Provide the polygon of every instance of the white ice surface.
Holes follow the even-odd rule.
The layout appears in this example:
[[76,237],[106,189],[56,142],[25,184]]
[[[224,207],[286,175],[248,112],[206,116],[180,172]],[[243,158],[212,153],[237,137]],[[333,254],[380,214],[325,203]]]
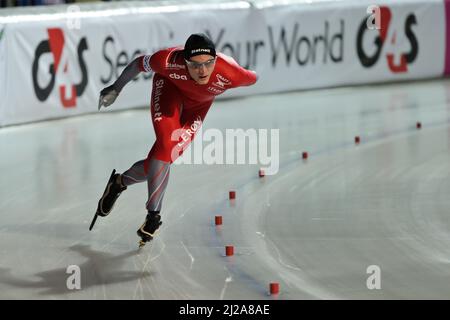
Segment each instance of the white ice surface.
[[[136,161],[145,157],[155,138],[147,110],[100,114],[0,129],[0,299],[407,299],[450,298],[450,97],[448,80],[433,81],[311,91],[262,96],[216,102],[206,118],[203,129],[252,128],[280,128],[280,169],[277,175],[258,178],[258,165],[191,165],[173,166],[163,206],[161,231],[153,243],[138,251],[136,231],[145,217],[146,184],[132,186],[123,193],[110,216],[98,219],[92,232],[87,229],[112,168],[123,171]],[[79,265],[81,272],[81,290],[69,290],[66,285],[68,265]],[[366,285],[369,265],[378,265],[381,271],[381,290],[369,290]],[[280,282],[280,294],[272,297],[267,294],[269,282]],[[227,243],[235,246],[235,256],[224,257],[224,247]],[[229,203],[228,192],[231,188],[238,192],[235,203]],[[220,227],[214,226],[214,215],[222,214],[224,224]],[[309,151],[308,161],[301,160],[301,151]],[[356,147],[353,139],[358,134],[362,143]],[[422,123],[421,131],[415,128],[417,120]]]

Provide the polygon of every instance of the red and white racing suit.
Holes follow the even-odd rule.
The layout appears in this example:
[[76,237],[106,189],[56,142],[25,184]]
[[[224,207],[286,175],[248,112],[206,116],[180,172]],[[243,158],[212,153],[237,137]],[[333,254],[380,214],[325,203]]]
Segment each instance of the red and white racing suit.
[[252,85],[256,82],[257,76],[255,72],[244,69],[231,57],[218,53],[215,66],[208,83],[203,85],[197,84],[190,76],[183,55],[183,47],[174,47],[158,51],[154,54],[139,57],[139,67],[141,72],[154,72],[151,102],[151,117],[156,136],[156,140],[151,149],[146,159],[139,161],[123,174],[122,181],[126,186],[139,182],[148,181],[149,197],[146,206],[148,211],[160,211],[162,199],[168,182],[170,164],[177,159],[193,140],[216,96],[221,94],[227,90],[233,88]]

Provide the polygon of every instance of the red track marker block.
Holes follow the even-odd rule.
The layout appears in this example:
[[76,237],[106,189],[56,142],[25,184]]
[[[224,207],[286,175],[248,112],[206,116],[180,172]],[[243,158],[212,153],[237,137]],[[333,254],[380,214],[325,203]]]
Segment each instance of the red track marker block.
[[262,169],[260,169],[259,172],[259,177],[264,177],[265,175],[265,171]]
[[270,283],[270,294],[278,294],[279,292],[279,283]]
[[225,247],[225,250],[226,256],[233,256],[234,254],[234,247],[230,245],[229,245]]

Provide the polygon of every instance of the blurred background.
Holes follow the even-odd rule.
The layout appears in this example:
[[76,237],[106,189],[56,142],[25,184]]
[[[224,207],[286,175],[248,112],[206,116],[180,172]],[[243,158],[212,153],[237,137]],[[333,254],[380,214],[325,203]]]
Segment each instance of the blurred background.
[[[0,0],[0,6],[3,7],[8,7],[27,6],[48,5],[63,4],[82,3],[93,2],[97,2],[104,1],[102,2],[121,1],[127,1],[125,0]],[[151,0],[143,0],[146,1],[153,1]]]

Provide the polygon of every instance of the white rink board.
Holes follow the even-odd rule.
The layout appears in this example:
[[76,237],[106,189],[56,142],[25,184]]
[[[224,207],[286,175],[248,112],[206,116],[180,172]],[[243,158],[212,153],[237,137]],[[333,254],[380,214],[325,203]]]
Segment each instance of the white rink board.
[[[248,88],[241,88],[225,93],[223,97],[229,97],[335,86],[438,77],[443,74],[445,57],[445,19],[442,0],[397,2],[385,1],[385,10],[391,17],[377,57],[375,41],[380,35],[379,30],[365,30],[366,9],[373,1],[328,1],[316,3],[290,2],[283,5],[275,5],[270,2],[257,2],[251,6],[246,2],[215,2],[207,5],[201,4],[159,5],[140,3],[128,3],[107,5],[81,5],[78,14],[67,13],[67,8],[54,9],[43,16],[35,13],[44,13],[35,8],[30,16],[26,10],[7,12],[24,14],[0,16],[0,30],[4,30],[0,55],[1,81],[2,99],[0,103],[0,126],[88,113],[96,112],[99,91],[114,81],[126,65],[136,56],[174,45],[182,45],[189,34],[196,32],[205,32],[211,36],[218,50],[235,57],[242,66],[255,70],[260,76],[257,84]],[[149,105],[152,74],[142,74],[124,89],[113,108],[123,109]],[[370,66],[363,66],[357,43],[363,53],[374,61]],[[358,42],[358,33],[362,25],[365,31]]]

